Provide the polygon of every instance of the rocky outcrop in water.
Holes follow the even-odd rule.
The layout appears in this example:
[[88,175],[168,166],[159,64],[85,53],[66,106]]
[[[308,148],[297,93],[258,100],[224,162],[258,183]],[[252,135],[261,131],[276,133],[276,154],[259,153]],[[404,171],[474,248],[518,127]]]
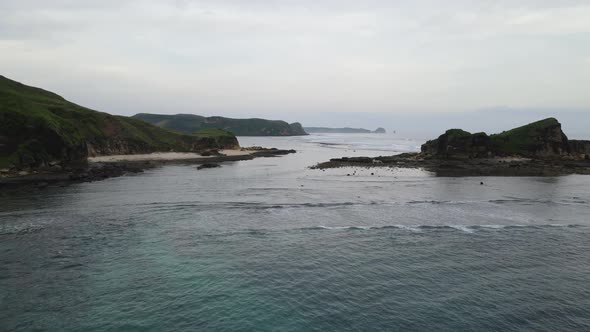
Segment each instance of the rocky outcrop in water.
[[350,157],[336,158],[312,167],[320,169],[343,167],[378,167],[401,168],[417,168],[429,171],[441,176],[551,176],[569,174],[590,174],[590,141],[569,140],[561,129],[561,124],[553,117],[494,135],[479,133],[472,134],[460,129],[450,129],[436,139],[429,141],[422,145],[420,153],[408,153],[391,156],[369,157]]
[[485,132],[472,134],[460,129],[452,129],[447,131],[437,139],[426,142],[420,149],[423,154],[439,158],[485,158],[515,156],[531,158],[560,158],[568,156],[575,157],[588,153],[586,141],[570,141],[561,129],[561,125],[554,117],[540,121],[497,134],[488,136]]
[[590,141],[586,140],[570,140],[568,144],[570,154],[579,158],[589,159],[590,157]]

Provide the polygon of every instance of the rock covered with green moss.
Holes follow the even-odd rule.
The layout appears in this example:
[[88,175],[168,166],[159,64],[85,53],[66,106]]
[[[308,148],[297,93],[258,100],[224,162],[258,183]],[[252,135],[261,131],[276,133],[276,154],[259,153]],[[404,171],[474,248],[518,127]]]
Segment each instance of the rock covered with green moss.
[[238,148],[239,144],[235,136],[225,131],[205,132],[194,135],[183,135],[154,126],[138,119],[112,115],[88,109],[70,102],[55,93],[22,84],[0,75],[0,169],[11,168],[17,169],[62,164],[69,164],[83,162],[90,156],[121,154],[131,154],[172,151],[185,152],[195,152],[215,148]]
[[488,135],[484,133],[477,133],[473,134],[459,129],[450,129],[437,139],[426,142],[422,147],[422,153],[431,156],[445,158],[479,158],[513,156],[518,156],[532,158],[551,158],[568,156],[578,158],[585,158],[586,155],[590,155],[590,144],[586,141],[579,141],[569,140],[562,130],[561,125],[555,118],[549,118],[494,135]]
[[426,142],[421,149],[423,153],[435,156],[446,157],[485,157],[489,156],[491,144],[491,139],[486,133],[480,133],[472,134],[460,129],[449,129],[437,139]]
[[205,129],[218,128],[226,130],[238,136],[296,136],[307,135],[300,123],[294,123],[290,124],[284,121],[278,120],[269,120],[256,118],[244,119],[236,119],[217,116],[207,117],[190,114],[180,114],[172,115],[158,114],[140,113],[133,116],[133,118],[139,119],[163,128],[183,133],[191,133]]

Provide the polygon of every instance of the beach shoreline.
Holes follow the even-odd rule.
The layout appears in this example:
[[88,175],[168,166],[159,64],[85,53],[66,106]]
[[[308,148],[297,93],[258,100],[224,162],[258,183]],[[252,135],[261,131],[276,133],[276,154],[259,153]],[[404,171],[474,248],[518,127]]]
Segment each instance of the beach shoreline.
[[88,163],[107,163],[143,161],[179,161],[209,159],[223,157],[228,156],[226,157],[247,156],[252,155],[252,151],[241,149],[233,149],[231,150],[220,150],[218,155],[203,155],[198,153],[180,152],[156,152],[148,154],[115,155],[90,157],[88,159]]
[[9,174],[0,176],[0,188],[42,188],[52,185],[65,185],[84,182],[92,182],[125,175],[141,173],[145,170],[166,165],[180,164],[191,165],[199,165],[207,163],[220,163],[234,161],[243,161],[263,157],[276,157],[297,152],[293,150],[287,150],[272,148],[251,147],[247,148],[227,150],[222,150],[218,153],[207,155],[196,153],[166,152],[159,152],[147,154],[136,154],[89,157],[85,163],[56,168],[41,169]]

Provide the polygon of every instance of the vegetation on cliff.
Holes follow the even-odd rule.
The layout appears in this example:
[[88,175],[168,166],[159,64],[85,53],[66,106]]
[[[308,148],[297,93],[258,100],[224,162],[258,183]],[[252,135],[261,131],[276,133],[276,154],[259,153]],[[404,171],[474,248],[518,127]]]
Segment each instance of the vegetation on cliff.
[[189,135],[183,135],[154,126],[138,119],[121,116],[116,116],[88,109],[70,102],[55,93],[22,84],[0,75],[0,168],[12,167],[17,168],[36,167],[56,163],[72,163],[85,161],[88,156],[119,154],[147,153],[159,151],[175,151],[194,152],[214,148],[231,148],[239,146],[236,137],[224,131],[210,131]]
[[292,136],[307,135],[300,123],[294,123],[290,124],[284,121],[278,120],[269,120],[256,118],[244,119],[235,119],[216,116],[212,117],[207,117],[190,114],[182,114],[170,115],[158,114],[140,113],[133,116],[133,118],[139,119],[160,127],[183,133],[193,133],[197,131],[205,129],[218,128],[226,130],[238,136]]
[[452,129],[447,131],[437,139],[426,142],[422,147],[422,153],[438,157],[476,158],[502,156],[519,156],[533,158],[542,158],[561,157],[567,155],[574,157],[580,157],[587,154],[590,149],[590,142],[570,140],[562,131],[560,123],[554,118],[548,118],[530,124],[489,136],[485,133],[478,133],[472,134],[460,129]]

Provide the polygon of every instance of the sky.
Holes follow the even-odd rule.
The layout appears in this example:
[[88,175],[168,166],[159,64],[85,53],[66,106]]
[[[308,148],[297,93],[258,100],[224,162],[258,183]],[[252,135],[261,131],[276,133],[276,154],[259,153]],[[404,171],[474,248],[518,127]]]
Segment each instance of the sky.
[[470,0],[368,0],[362,1],[340,0],[217,0],[213,1],[153,0],[2,0],[0,4],[0,74],[24,83],[45,88],[87,107],[117,114],[130,115],[140,112],[167,113],[187,113],[243,117],[260,116],[312,122],[307,125],[324,125],[340,113],[335,125],[354,125],[359,116],[374,114],[381,119],[404,115],[423,116],[467,112],[492,116],[498,109],[519,112],[574,112],[586,116],[590,111],[590,1],[560,0]]

